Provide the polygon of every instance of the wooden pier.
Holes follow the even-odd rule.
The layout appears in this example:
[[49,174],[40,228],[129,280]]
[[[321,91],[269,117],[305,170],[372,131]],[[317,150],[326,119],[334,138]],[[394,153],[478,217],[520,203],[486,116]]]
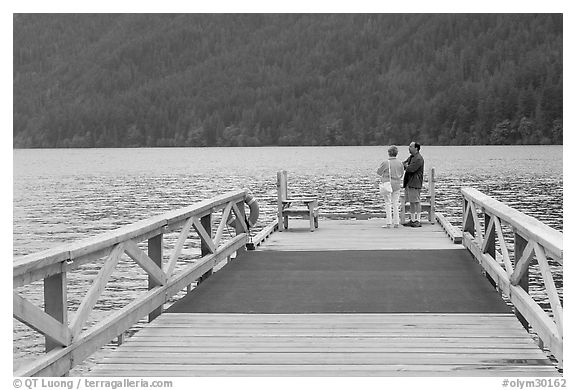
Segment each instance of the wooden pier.
[[[463,189],[464,232],[450,225],[442,214],[436,213],[436,223],[424,223],[421,228],[382,229],[383,219],[320,220],[312,233],[309,220],[292,220],[289,229],[278,231],[278,221],[264,229],[252,240],[255,250],[247,251],[243,247],[248,241],[242,208],[245,192],[236,192],[142,223],[67,250],[21,259],[15,266],[15,286],[43,277],[49,280],[66,272],[72,261],[85,262],[104,255],[103,276],[84,301],[70,325],[65,320],[43,325],[47,316],[15,293],[15,316],[48,336],[51,347],[44,358],[14,375],[62,375],[95,350],[130,327],[137,320],[151,312],[150,323],[100,360],[89,376],[552,376],[560,375],[562,364],[562,307],[550,273],[547,258],[562,263],[562,234],[472,189]],[[124,251],[150,274],[151,285],[145,296],[96,326],[83,331],[80,323],[92,307],[116,260]],[[537,305],[522,284],[531,259],[538,261],[554,313],[550,316]],[[175,264],[192,228],[202,243],[203,258],[175,272]],[[161,234],[182,229],[170,259],[161,263]],[[232,212],[237,215],[236,237],[223,238],[224,224]],[[504,243],[504,225],[511,225],[516,239],[515,252],[510,252]],[[183,288],[190,292],[168,308],[163,303]],[[551,359],[522,325],[528,325],[555,359]],[[148,253],[138,248],[135,242],[148,240]],[[65,302],[65,294],[56,288],[57,302]],[[508,296],[513,306],[505,304],[501,294]],[[223,213],[219,224],[214,217],[220,209]]]

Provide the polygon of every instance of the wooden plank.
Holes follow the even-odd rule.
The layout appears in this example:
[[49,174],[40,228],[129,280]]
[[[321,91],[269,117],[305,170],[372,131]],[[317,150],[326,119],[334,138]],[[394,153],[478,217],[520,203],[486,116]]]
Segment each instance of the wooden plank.
[[240,230],[237,224],[236,226],[236,231],[248,232],[248,226],[246,225],[245,216],[238,206],[238,204],[233,204],[232,207],[234,213],[236,217],[236,221],[240,223],[241,228]]
[[[232,375],[269,376],[289,375],[310,376],[332,373],[368,376],[420,375],[439,374],[443,376],[465,375],[526,375],[557,376],[558,372],[544,353],[537,347],[512,314],[429,314],[425,313],[391,314],[289,314],[167,313],[156,320],[157,324],[144,328],[118,349],[101,360],[90,376],[128,376],[146,372],[147,376],[194,376],[201,375],[224,376]],[[379,323],[402,331],[388,336],[386,330],[379,330]],[[454,330],[448,335],[440,337],[426,334],[450,329]],[[509,336],[498,338],[505,330],[505,322],[513,329]],[[435,324],[439,329],[425,331],[426,323]],[[413,318],[417,319],[418,328],[411,327]],[[372,319],[367,325],[363,319]],[[308,334],[311,328],[315,334]],[[205,337],[210,332],[213,336]]]
[[307,338],[294,338],[282,340],[275,340],[271,338],[265,338],[256,340],[252,339],[248,340],[231,337],[195,338],[167,337],[163,340],[158,336],[148,342],[148,338],[131,339],[129,345],[125,346],[125,350],[138,350],[143,349],[160,351],[169,349],[175,352],[181,350],[191,350],[197,352],[207,350],[235,350],[239,351],[262,350],[280,351],[287,350],[320,350],[324,348],[332,350],[342,349],[349,351],[392,351],[400,349],[410,352],[419,351],[431,351],[439,352],[450,351],[454,352],[458,351],[471,353],[482,352],[503,353],[511,351],[523,351],[541,353],[532,340],[519,341],[515,338],[510,340],[494,342],[491,343],[487,340],[475,340],[471,343],[467,343],[468,340],[454,339],[439,339],[429,338],[424,340],[420,339],[391,339],[387,342],[381,339],[354,337],[356,338],[342,338],[326,337],[316,338],[312,341]]
[[[248,330],[244,331],[240,330],[206,329],[179,329],[178,331],[182,337],[213,337],[226,336],[231,337],[238,336],[259,338],[260,337],[276,337],[280,338],[297,336],[310,338],[327,336],[340,337],[354,337],[358,336],[378,338],[384,337],[388,338],[397,337],[405,337],[406,331],[356,331],[352,332],[332,330],[294,330],[287,332],[275,329],[269,331],[265,336],[255,335],[253,330]],[[409,337],[416,338],[441,337],[460,337],[470,339],[484,338],[495,339],[503,339],[522,336],[519,332],[516,333],[512,332],[505,334],[494,334],[494,332],[486,331],[481,334],[479,333],[471,334],[468,332],[459,332],[449,329],[441,331],[427,331],[411,332]],[[159,336],[165,334],[160,332],[150,334]]]
[[510,259],[509,254],[503,234],[502,227],[500,221],[498,217],[493,217],[496,231],[500,246],[504,264],[507,273],[510,277],[514,270]]
[[289,208],[283,210],[283,214],[285,215],[292,216],[303,216],[308,217],[310,214],[310,210],[307,208]]
[[494,228],[495,224],[494,219],[496,218],[490,218],[488,215],[489,222],[487,226],[485,224],[485,237],[481,249],[483,253],[489,253],[494,257],[496,253],[493,253],[495,249],[494,244],[495,235]]
[[380,323],[393,323],[399,321],[409,323],[415,322],[428,323],[444,322],[457,323],[474,323],[482,325],[486,321],[493,322],[505,322],[511,325],[518,324],[513,313],[425,313],[421,312],[413,313],[249,313],[193,313],[171,312],[163,315],[161,319],[154,324],[169,323],[176,321],[184,321],[189,324],[197,322],[207,322],[214,321],[221,322],[258,323],[275,322],[288,323],[292,321],[302,323],[328,323],[339,324],[347,322],[362,323],[369,321]]
[[231,202],[235,203],[243,200],[245,196],[245,190],[234,190],[207,200],[202,201],[181,209],[172,211],[165,214],[168,226],[174,225],[178,226],[182,221],[187,220],[192,216],[201,217],[209,213],[217,211],[225,207],[225,205]]
[[[408,318],[401,318],[394,321],[365,321],[359,320],[353,321],[336,319],[340,322],[336,324],[327,320],[323,321],[311,319],[307,322],[305,318],[294,320],[289,319],[272,321],[264,318],[260,321],[247,322],[241,321],[228,321],[223,318],[209,321],[195,318],[192,323],[172,320],[152,323],[146,329],[151,331],[155,329],[192,329],[210,326],[214,328],[225,328],[237,330],[241,329],[264,328],[306,329],[355,330],[384,330],[388,331],[395,330],[435,330],[452,329],[467,331],[472,331],[486,329],[486,325],[480,322],[476,323],[464,321],[458,321],[458,317],[452,317],[451,320],[433,322],[429,321],[413,321]],[[499,329],[525,333],[524,329],[508,319],[506,321],[500,320],[490,321],[491,326],[490,330]]]
[[[62,324],[68,324],[67,281],[67,275],[65,272],[53,275],[44,279],[44,312],[52,317]],[[61,345],[59,342],[54,341],[47,335],[45,342],[45,351],[49,351]]]
[[72,338],[72,333],[69,328],[28,301],[17,294],[13,292],[13,317],[41,333],[48,336],[61,345],[70,345]]
[[445,231],[453,242],[456,244],[462,243],[462,234],[460,230],[452,225],[442,213],[437,213],[434,214],[436,219],[440,224],[440,225]]
[[268,225],[253,237],[252,241],[255,246],[260,246],[274,231],[278,229],[278,223],[279,222],[275,221]]
[[409,356],[428,354],[442,355],[447,354],[459,355],[463,354],[476,355],[486,355],[498,359],[511,359],[511,356],[517,356],[517,359],[543,359],[542,352],[535,349],[520,348],[516,349],[480,348],[475,349],[464,346],[448,348],[439,346],[425,347],[409,347],[402,345],[391,347],[375,347],[362,345],[358,346],[350,345],[340,346],[326,345],[292,345],[280,344],[256,345],[244,344],[199,346],[191,345],[186,347],[178,346],[165,347],[152,344],[136,346],[132,345],[125,348],[115,356],[122,354],[131,354],[137,356],[146,356],[152,349],[155,354],[175,354],[194,353],[198,354],[209,353],[286,353],[294,354],[299,353],[339,353],[343,354],[370,353],[385,355],[396,355],[401,348],[400,353]]
[[[527,271],[533,256],[535,241],[529,241],[527,245],[524,249],[522,254],[520,258],[516,263],[515,268],[510,278],[510,282],[514,285],[518,285],[520,281]],[[518,253],[515,255],[518,256]]]
[[[472,202],[465,198],[463,200],[463,221],[462,226],[463,232],[467,232],[474,236],[475,236],[475,231],[473,217],[471,220],[470,216],[471,217],[473,213],[472,208]],[[475,214],[475,209],[474,212]]]
[[[258,313],[252,313],[249,317],[242,313],[202,313],[194,316],[194,322],[203,323],[209,323],[213,322],[224,323],[289,323],[293,322],[300,323],[333,323],[337,320],[340,323],[424,323],[452,323],[456,321],[460,323],[481,324],[484,319],[489,318],[491,323],[497,322],[513,323],[514,315],[510,313],[394,313],[388,313],[384,316],[380,313],[308,313],[302,314],[294,313],[274,314],[268,313],[264,314]],[[167,313],[159,323],[152,324],[152,326],[161,323],[167,324],[180,322],[189,323],[190,319],[190,313]]]
[[470,208],[470,212],[473,218],[474,228],[475,228],[475,232],[474,236],[480,241],[478,242],[483,242],[484,240],[484,236],[483,232],[477,212],[476,206],[477,208],[477,205],[473,202],[469,202]]
[[125,241],[129,239],[133,239],[147,232],[154,231],[166,224],[165,219],[161,216],[157,216],[122,227],[76,243],[70,244],[70,259],[74,260],[92,252],[96,252],[103,249],[108,248]]
[[[332,365],[320,364],[293,364],[272,366],[247,364],[223,365],[174,364],[158,366],[150,365],[141,365],[125,363],[120,363],[116,364],[102,364],[102,369],[112,370],[116,369],[141,371],[143,370],[185,371],[189,371],[188,376],[194,376],[194,370],[209,370],[213,372],[213,375],[219,376],[234,368],[244,371],[261,372],[281,370],[284,368],[288,370],[298,369],[300,371],[308,373],[302,375],[309,375],[314,372],[318,371],[322,372],[322,368],[330,370],[351,370],[360,369],[367,374],[372,373],[398,371],[402,373],[411,372],[419,373],[423,371],[430,372],[435,371],[442,372],[447,376],[452,376],[450,372],[464,370],[471,371],[475,370],[482,371],[489,371],[505,372],[516,371],[526,373],[532,373],[549,372],[559,376],[558,372],[553,367],[547,366],[525,364],[527,365],[515,364],[496,366],[489,364],[491,363],[462,365],[454,364],[450,365],[436,364],[395,364],[391,365],[377,364],[364,365],[360,364],[356,365],[346,365],[336,364]],[[91,374],[99,374],[96,370]]]
[[[64,261],[61,262],[32,269],[28,272],[19,274],[13,276],[13,288],[18,288],[30,284],[35,281],[44,279],[53,275],[60,274],[67,271],[69,267],[67,263]],[[36,265],[32,266],[36,268]]]
[[[163,260],[163,234],[159,234],[155,236],[148,239],[147,244],[147,255],[160,270],[162,270]],[[160,305],[148,313],[148,321],[150,322],[157,317],[163,312],[163,305]],[[156,283],[150,275],[148,278],[148,290],[151,290],[158,286],[163,284]]]
[[537,259],[540,266],[541,273],[545,286],[550,305],[553,312],[556,324],[557,324],[560,337],[563,335],[563,309],[559,297],[546,256],[542,247],[537,243],[534,248]]
[[540,353],[539,358],[526,353],[517,354],[497,355],[486,353],[469,354],[461,353],[403,353],[399,351],[390,353],[372,352],[366,352],[346,353],[329,351],[321,354],[315,352],[309,353],[298,353],[264,352],[258,353],[232,352],[225,350],[218,352],[197,352],[165,353],[153,352],[117,353],[101,360],[103,364],[120,363],[149,364],[237,364],[241,362],[245,364],[274,365],[297,364],[317,364],[321,362],[325,364],[381,364],[385,365],[400,364],[451,364],[455,365],[480,364],[490,361],[491,366],[508,365],[510,360],[523,360],[526,364],[537,365],[549,365],[550,361]]
[[182,250],[184,244],[187,239],[192,225],[194,221],[192,216],[186,222],[181,231],[178,239],[170,259],[166,265],[164,271],[168,278],[171,276],[174,270],[179,256]]
[[129,344],[123,347],[123,351],[134,351],[153,348],[159,351],[185,351],[190,350],[195,351],[226,347],[235,349],[248,350],[283,350],[288,349],[301,350],[319,350],[323,348],[354,350],[360,351],[364,349],[395,352],[401,345],[406,352],[423,351],[447,352],[464,351],[470,353],[490,351],[496,353],[503,353],[509,351],[534,351],[541,353],[533,341],[520,338],[513,338],[504,342],[494,340],[490,343],[486,340],[481,340],[476,343],[469,344],[460,339],[438,339],[430,338],[425,340],[417,339],[392,339],[388,340],[358,337],[352,338],[344,338],[326,337],[315,339],[312,344],[305,338],[295,338],[287,340],[275,340],[271,338],[264,338],[256,340],[239,339],[232,337],[220,337],[202,338],[198,337],[186,338],[178,337],[173,335],[163,339],[159,337],[132,336]]
[[121,256],[124,252],[125,245],[123,243],[117,244],[103,265],[89,290],[77,310],[70,326],[70,328],[74,337],[78,336],[82,330],[84,324],[101,294],[104,290],[109,278],[119,262]]
[[287,203],[301,203],[305,204],[317,201],[318,198],[314,196],[298,195],[292,195],[283,202]]
[[[376,341],[380,337],[386,336],[390,342],[398,342],[398,343],[410,341],[416,344],[424,344],[431,340],[434,342],[459,343],[464,341],[471,344],[500,343],[516,343],[521,334],[512,334],[498,337],[494,337],[490,334],[479,335],[476,337],[468,337],[463,334],[428,334],[398,333],[394,334],[386,333],[375,334],[367,333],[354,333],[314,332],[294,332],[289,334],[278,331],[257,337],[251,335],[247,332],[210,334],[206,331],[204,332],[184,332],[179,336],[167,334],[161,332],[149,334],[145,336],[133,336],[136,337],[143,337],[135,340],[153,341],[160,340],[162,337],[179,340],[184,339],[197,340],[202,339],[207,340],[232,339],[241,335],[254,341],[272,342],[276,341],[281,342],[289,341],[291,337],[299,337],[303,339],[309,339],[313,338],[320,339],[337,337],[348,340],[355,340],[359,341],[368,340]],[[279,337],[275,341],[274,337]]]
[[41,268],[68,260],[70,255],[68,245],[65,245],[28,255],[15,258],[13,262],[13,278],[27,274]]
[[[265,328],[308,329],[351,330],[371,330],[380,331],[405,330],[409,328],[411,330],[432,330],[455,329],[465,331],[480,331],[486,328],[484,324],[463,324],[454,322],[438,323],[417,323],[410,321],[402,322],[390,322],[386,323],[380,322],[371,323],[359,322],[345,322],[337,324],[331,324],[327,322],[280,322],[245,323],[239,322],[204,322],[196,321],[190,324],[172,321],[168,323],[163,322],[152,324],[146,329],[191,329],[202,328],[210,325],[215,329],[223,328],[226,329],[234,328],[234,330],[244,329]],[[521,333],[526,331],[520,327],[512,327],[509,322],[491,322],[491,326],[490,331],[495,330],[501,330],[508,331],[513,330]]]
[[[481,368],[476,371],[454,368],[455,373],[446,374],[431,367],[429,372],[422,370],[415,373],[407,371],[400,367],[394,372],[387,371],[379,372],[374,368],[368,372],[357,369],[339,370],[338,368],[322,367],[322,366],[312,372],[299,369],[286,369],[285,367],[275,366],[275,368],[264,371],[253,371],[242,368],[231,367],[230,369],[226,369],[222,368],[217,370],[205,369],[195,369],[193,374],[188,374],[183,371],[160,371],[152,369],[140,370],[130,370],[120,376],[133,377],[159,376],[164,377],[212,377],[216,376],[227,377],[337,377],[443,377],[447,376],[468,377],[489,377],[498,376],[531,377],[536,375],[525,371],[521,372],[508,371],[503,373],[485,370]],[[549,374],[539,375],[545,377],[558,376],[558,374]],[[103,374],[95,376],[113,376],[113,374]]]
[[[213,329],[229,329],[234,331],[249,330],[256,328],[266,328],[300,330],[317,329],[335,331],[348,331],[352,330],[360,332],[368,332],[372,331],[376,332],[383,331],[389,332],[396,331],[404,331],[408,330],[412,331],[423,330],[433,332],[449,329],[456,331],[467,332],[480,332],[487,327],[482,324],[473,325],[469,324],[460,324],[456,322],[440,324],[415,323],[406,321],[406,323],[375,323],[369,324],[357,322],[352,322],[339,324],[294,322],[280,322],[272,323],[266,322],[258,323],[200,322],[192,324],[174,323],[175,322],[167,323],[153,324],[147,327],[148,331],[152,332],[158,329],[200,329],[205,327],[210,324]],[[492,329],[518,333],[523,335],[526,331],[521,327],[512,326],[508,323],[501,322],[491,323],[490,332]]]
[[506,367],[495,367],[480,364],[463,366],[455,365],[446,366],[438,365],[396,365],[392,366],[384,365],[278,365],[265,367],[256,365],[190,365],[140,366],[125,364],[103,365],[104,370],[94,372],[92,376],[126,376],[145,377],[149,376],[176,377],[206,376],[211,377],[239,377],[243,376],[256,377],[285,377],[289,376],[306,377],[341,377],[358,377],[445,377],[449,376],[466,377],[498,376],[521,377],[554,377],[559,375],[556,370],[536,366]]
[[[316,345],[312,340],[309,346],[274,345],[252,346],[244,344],[200,346],[174,347],[170,350],[152,345],[121,348],[98,359],[98,364],[130,362],[145,364],[177,364],[181,362],[209,364],[225,364],[230,360],[242,364],[254,364],[259,359],[261,364],[272,363],[276,357],[284,359],[281,364],[289,364],[299,354],[300,359],[295,359],[294,363],[314,364],[321,362],[328,364],[328,361],[317,354],[329,355],[335,359],[331,363],[345,362],[349,364],[377,363],[396,364],[404,361],[408,364],[429,363],[427,364],[459,362],[463,364],[478,363],[496,363],[496,365],[510,365],[517,364],[555,367],[542,351],[535,349],[489,349],[470,349],[465,346],[450,348],[421,346],[423,347],[398,346],[373,348],[363,345]],[[156,358],[161,357],[162,361]]]
[[[517,268],[520,261],[522,255],[526,249],[529,241],[517,231],[517,229],[513,227],[514,247],[514,258],[515,268]],[[529,272],[525,270],[520,278],[516,283],[511,283],[518,286],[528,293],[529,291]],[[529,324],[525,317],[524,318],[517,308],[514,308],[515,313],[522,324],[528,331],[529,328]],[[525,266],[529,267],[529,264],[525,264]],[[512,275],[509,279],[512,280]]]
[[203,244],[209,253],[214,253],[216,250],[215,244],[212,241],[211,234],[208,233],[202,224],[199,218],[195,217],[192,217],[193,226],[198,234],[201,238]]
[[218,247],[229,217],[231,212],[233,203],[228,203],[225,208],[222,214],[221,220],[216,232],[214,240],[214,247]]
[[127,240],[125,244],[126,253],[145,271],[155,283],[161,285],[165,285],[167,280],[167,276],[157,264],[145,253],[138,247],[136,243],[131,240]]

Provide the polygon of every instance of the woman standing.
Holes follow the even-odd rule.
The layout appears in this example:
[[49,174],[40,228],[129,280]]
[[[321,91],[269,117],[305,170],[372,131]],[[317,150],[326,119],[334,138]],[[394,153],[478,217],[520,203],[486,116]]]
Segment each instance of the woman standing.
[[388,160],[384,161],[377,170],[377,174],[381,177],[380,192],[384,199],[386,215],[386,224],[382,227],[389,228],[393,227],[398,228],[399,226],[399,202],[400,192],[402,184],[402,180],[404,169],[402,162],[397,160],[398,148],[393,145],[388,148]]

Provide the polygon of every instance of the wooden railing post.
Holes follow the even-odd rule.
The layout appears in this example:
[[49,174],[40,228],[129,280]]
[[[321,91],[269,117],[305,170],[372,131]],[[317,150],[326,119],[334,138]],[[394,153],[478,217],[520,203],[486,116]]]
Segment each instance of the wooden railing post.
[[[494,224],[490,225],[491,217],[488,213],[484,212],[484,229],[485,233],[484,238],[484,253],[489,254],[492,258],[496,260],[496,232]],[[486,275],[487,278],[494,288],[496,288],[497,284],[491,276],[487,272]]]
[[[212,236],[212,214],[210,214],[203,216],[200,220],[201,224],[209,235]],[[206,242],[203,241],[205,240],[201,240],[201,255],[202,257],[210,253],[211,253],[210,249]]]
[[[245,203],[243,198],[241,201],[236,204],[238,208],[240,215],[237,216],[237,222],[235,225],[235,229],[236,235],[243,233],[244,233],[244,230],[242,225],[238,220],[246,221],[245,212]],[[242,252],[246,251],[246,249],[244,245],[243,247],[238,250],[237,253],[237,258]],[[245,234],[249,234],[248,230]]]
[[435,168],[430,168],[429,181],[430,203],[429,219],[429,222],[433,224],[435,223]]
[[[212,236],[212,214],[204,215],[200,220],[201,224],[211,238]],[[211,253],[210,249],[207,243],[201,239],[201,256],[203,257]],[[211,269],[201,276],[201,277],[197,282],[200,283],[209,277],[213,273],[212,269]]]
[[[162,270],[163,244],[163,235],[162,233],[149,239],[148,240],[148,257],[153,260],[156,265]],[[163,310],[163,306],[162,305],[157,308],[149,313],[148,318],[149,323],[161,314]],[[150,290],[158,285],[149,275],[148,280],[148,289]]]
[[[472,215],[471,217],[471,213],[476,212],[473,203],[469,201],[465,198],[463,198],[463,207],[462,216],[463,224],[462,228],[464,232],[468,232],[469,233],[474,237],[476,236],[475,231],[474,221]],[[468,205],[471,204],[470,213],[467,213]]]
[[[67,311],[68,307],[67,302],[67,279],[66,272],[62,272],[45,278],[44,279],[44,292],[45,312],[63,324],[67,326]],[[61,345],[50,338],[51,337],[45,336],[45,351],[47,352]]]
[[277,207],[278,229],[280,231],[284,231],[284,225],[283,204],[283,200],[285,200],[287,196],[287,173],[285,170],[277,171]]
[[[520,259],[528,243],[528,241],[518,234],[514,228],[514,262],[515,266]],[[525,274],[520,280],[518,284],[524,291],[529,292],[529,268]],[[529,323],[521,313],[515,308],[515,313],[517,317],[526,330],[529,330]]]

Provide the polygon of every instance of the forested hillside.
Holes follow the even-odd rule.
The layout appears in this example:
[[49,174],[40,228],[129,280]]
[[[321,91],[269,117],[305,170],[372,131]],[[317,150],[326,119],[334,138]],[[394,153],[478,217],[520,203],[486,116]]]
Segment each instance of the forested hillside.
[[414,139],[428,145],[493,144],[562,144],[562,14],[407,14],[312,14],[193,14],[181,15],[159,14],[18,14],[14,16],[13,147],[253,146],[268,145],[350,145],[405,144]]

